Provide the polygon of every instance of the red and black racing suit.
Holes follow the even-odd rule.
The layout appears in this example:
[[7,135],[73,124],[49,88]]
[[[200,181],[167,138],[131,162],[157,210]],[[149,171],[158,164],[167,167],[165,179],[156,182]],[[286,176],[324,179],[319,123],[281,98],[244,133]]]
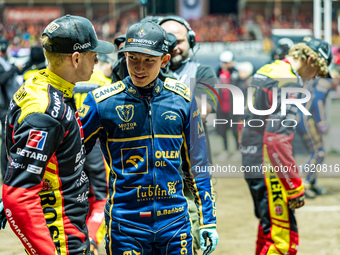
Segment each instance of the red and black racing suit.
[[74,85],[64,80],[46,68],[40,71],[31,79],[25,82],[15,94],[11,102],[6,125],[6,144],[9,160],[9,164],[4,181],[3,190],[3,201],[8,222],[13,231],[17,235],[29,254],[49,255],[56,254],[64,255],[77,254],[89,254],[89,240],[85,221],[88,213],[88,178],[83,169],[85,154],[83,143],[83,133],[74,102],[72,90]]
[[252,102],[255,109],[264,111],[275,107],[274,101],[275,95],[274,90],[277,89],[277,107],[273,113],[266,115],[256,115],[251,112],[248,105],[245,114],[241,140],[242,164],[247,170],[245,175],[255,206],[255,214],[260,221],[258,235],[256,255],[271,254],[296,254],[298,246],[298,239],[297,226],[293,211],[288,206],[288,200],[304,195],[304,190],[292,152],[292,141],[296,124],[295,118],[298,108],[294,105],[287,105],[286,115],[282,112],[281,97],[293,99],[300,97],[300,93],[282,93],[282,88],[290,88],[290,92],[295,88],[303,88],[301,79],[286,60],[278,60],[273,63],[265,65],[256,72],[250,85],[252,92]]

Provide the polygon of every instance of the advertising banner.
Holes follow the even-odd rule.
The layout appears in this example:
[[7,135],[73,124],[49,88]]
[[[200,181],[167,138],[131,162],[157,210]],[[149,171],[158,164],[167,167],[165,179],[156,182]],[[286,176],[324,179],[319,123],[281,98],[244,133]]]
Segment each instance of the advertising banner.
[[204,0],[180,0],[179,3],[179,13],[183,18],[188,20],[191,19],[198,19],[202,17],[203,13],[203,4]]
[[35,21],[47,21],[47,22],[55,19],[61,16],[61,11],[59,7],[7,7],[5,13],[5,18],[7,23],[13,22],[26,21],[32,22]]

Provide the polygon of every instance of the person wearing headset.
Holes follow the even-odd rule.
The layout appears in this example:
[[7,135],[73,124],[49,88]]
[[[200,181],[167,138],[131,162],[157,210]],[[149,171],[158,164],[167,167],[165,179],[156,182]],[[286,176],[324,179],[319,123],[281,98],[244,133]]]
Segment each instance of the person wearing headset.
[[[191,28],[188,22],[180,16],[173,15],[169,15],[160,20],[159,23],[165,30],[169,34],[173,34],[177,40],[177,44],[169,53],[171,54],[170,65],[170,69],[178,80],[190,87],[194,94],[200,111],[204,130],[205,130],[207,146],[207,153],[209,162],[212,163],[212,159],[206,123],[206,118],[210,112],[216,112],[216,106],[213,99],[208,95],[206,96],[207,102],[205,109],[202,109],[202,96],[208,88],[209,89],[219,83],[215,72],[212,67],[200,64],[194,58],[195,54],[197,53],[195,37],[195,33]],[[193,225],[192,231],[194,236],[194,249],[197,250],[204,244],[204,240],[200,240],[199,235],[199,229],[197,212],[194,201],[194,196],[187,187],[183,190],[188,200],[190,215]],[[194,83],[192,78],[195,78]]]

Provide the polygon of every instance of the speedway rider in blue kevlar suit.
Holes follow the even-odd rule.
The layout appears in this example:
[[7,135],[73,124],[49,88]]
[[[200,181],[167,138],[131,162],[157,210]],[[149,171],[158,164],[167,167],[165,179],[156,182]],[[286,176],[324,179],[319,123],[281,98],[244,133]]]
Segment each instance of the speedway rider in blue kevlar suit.
[[[125,53],[129,75],[123,80],[97,89],[89,93],[79,112],[84,129],[85,145],[87,152],[94,146],[97,138],[99,138],[103,154],[110,167],[109,186],[109,198],[105,207],[105,218],[107,231],[106,242],[106,254],[193,254],[191,227],[187,201],[183,193],[183,174],[195,197],[199,217],[202,248],[209,255],[216,247],[218,240],[216,228],[216,211],[212,185],[209,173],[203,170],[207,163],[205,135],[196,101],[186,85],[169,78],[163,82],[158,78],[159,70],[167,64],[170,58],[168,51],[168,37],[164,29],[152,22],[141,22],[131,26],[127,32],[125,46],[121,51]],[[204,236],[211,241],[211,245],[205,245]]]
[[326,153],[324,147],[324,142],[323,135],[327,133],[328,128],[325,111],[325,106],[327,97],[330,91],[334,89],[334,85],[330,77],[324,78],[318,77],[308,82],[303,86],[311,92],[311,99],[303,105],[312,115],[305,115],[299,110],[297,119],[298,123],[296,129],[309,153],[309,157],[304,165],[304,170],[306,173],[306,177],[304,184],[307,199],[308,198],[314,198],[318,195],[322,195],[327,192],[325,188],[320,187],[317,183],[317,171],[324,166],[323,164]]

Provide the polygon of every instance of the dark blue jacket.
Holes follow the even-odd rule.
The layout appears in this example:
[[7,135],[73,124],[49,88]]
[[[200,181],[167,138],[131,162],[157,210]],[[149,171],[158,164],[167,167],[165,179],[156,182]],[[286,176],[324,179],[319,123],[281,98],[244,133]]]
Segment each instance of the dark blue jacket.
[[168,225],[178,218],[187,214],[187,201],[183,194],[183,180],[187,181],[195,195],[198,211],[200,226],[215,226],[216,222],[215,202],[210,177],[205,168],[207,164],[205,135],[196,101],[190,92],[187,86],[175,80],[168,78],[163,83],[160,79],[156,79],[151,97],[143,98],[140,94],[138,88],[133,85],[131,79],[128,77],[121,81],[107,86],[101,87],[88,94],[81,109],[79,110],[84,132],[86,150],[90,151],[99,136],[102,151],[111,169],[109,181],[109,197],[105,210],[113,219],[137,226],[152,231],[156,231]]

